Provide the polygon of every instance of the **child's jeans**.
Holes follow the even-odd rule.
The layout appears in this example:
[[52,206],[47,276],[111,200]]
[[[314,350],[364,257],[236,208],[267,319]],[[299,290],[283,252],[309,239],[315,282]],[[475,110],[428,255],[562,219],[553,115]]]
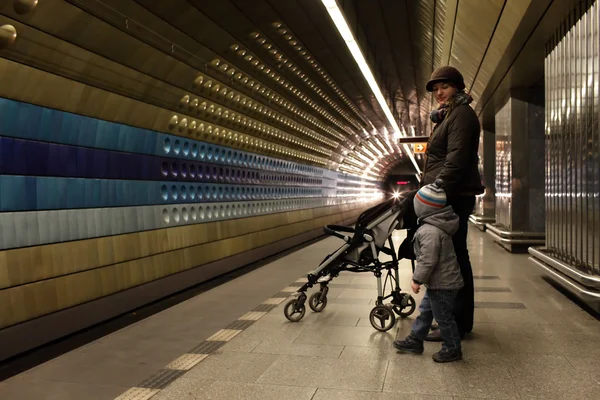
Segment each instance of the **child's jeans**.
[[423,341],[429,333],[433,319],[437,321],[443,341],[442,348],[449,350],[461,350],[461,341],[457,325],[454,318],[453,312],[455,300],[458,290],[429,290],[428,288],[419,308],[420,314],[413,323],[411,336]]

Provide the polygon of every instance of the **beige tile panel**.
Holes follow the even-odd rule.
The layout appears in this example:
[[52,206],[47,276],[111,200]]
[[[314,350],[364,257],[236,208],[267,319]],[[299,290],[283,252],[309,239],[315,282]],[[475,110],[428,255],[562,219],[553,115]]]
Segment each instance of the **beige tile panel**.
[[[333,221],[340,221],[354,215],[359,211],[365,208],[370,204],[351,204],[332,207],[325,207],[231,220],[169,228],[122,235],[9,250],[0,252],[0,289],[39,281],[45,279],[151,256],[161,253],[221,240],[264,230],[282,227],[327,216],[334,217]],[[316,224],[309,229],[319,228]]]
[[[302,151],[296,150],[247,134],[224,128],[220,125],[195,118],[181,112],[175,112],[114,93],[87,85],[58,75],[53,75],[38,69],[0,57],[0,78],[7,83],[0,88],[0,96],[65,111],[153,130],[227,146],[234,148],[301,162],[312,161],[321,166],[325,166],[325,159]],[[198,127],[203,123],[204,133],[197,129],[188,129],[193,120]]]
[[[169,233],[163,239],[169,246],[157,241],[156,245],[161,251],[151,255],[144,256],[139,254],[131,260],[60,277],[14,287],[0,291],[0,301],[10,304],[11,312],[0,314],[0,329],[105,296],[214,261],[246,251],[329,224],[357,216],[362,209],[362,208],[336,214],[318,217],[269,229],[261,225],[261,231],[196,245],[188,245],[184,247],[190,237],[179,236],[177,240],[168,240]],[[114,251],[121,259],[136,247],[135,242],[140,240],[140,234],[109,238],[118,249]],[[91,265],[105,252],[113,252],[111,248],[97,248],[93,252],[79,251],[80,257],[69,259],[77,265],[79,260]],[[65,254],[57,259],[67,258]]]
[[[204,69],[205,62],[214,58],[216,54],[140,6],[136,14],[136,20],[140,12],[146,15],[144,25],[152,31],[160,26],[161,35],[171,38],[162,44],[170,47],[171,43],[177,45],[173,57],[165,57],[164,49],[156,48],[137,38],[136,34],[144,35],[143,31],[125,32],[88,13],[82,13],[79,7],[60,0],[46,0],[37,6],[35,13],[27,17],[27,26],[8,18],[6,22],[14,25],[20,39],[5,53],[9,59],[21,60],[24,54],[36,54],[35,59],[27,59],[29,65],[54,73],[96,86],[101,86],[133,98],[142,98],[146,101],[164,108],[179,109],[179,101],[187,93],[180,89],[188,89],[199,76],[209,77],[197,71]],[[232,94],[232,88],[227,84],[230,80],[223,75],[212,73],[211,80],[218,84],[209,89],[196,85],[192,90],[213,98],[224,97],[216,94],[216,86]],[[184,57],[179,46],[197,57]],[[94,34],[83,35],[80,30],[81,25]],[[98,112],[104,108],[95,104],[89,104]],[[12,7],[6,6],[4,10],[10,16]],[[288,142],[283,146],[293,148],[296,144]],[[106,46],[105,43],[118,43],[118,46]],[[134,12],[129,4],[126,13]],[[64,23],[56,23],[57,18]],[[75,20],[79,23],[68,23]]]

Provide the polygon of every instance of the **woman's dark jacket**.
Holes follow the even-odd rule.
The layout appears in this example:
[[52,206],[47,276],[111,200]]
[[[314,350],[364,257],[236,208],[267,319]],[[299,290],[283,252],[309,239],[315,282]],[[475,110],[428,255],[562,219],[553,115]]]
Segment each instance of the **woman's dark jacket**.
[[438,178],[445,182],[443,187],[448,197],[464,195],[477,195],[484,192],[478,167],[478,153],[480,133],[480,123],[474,110],[467,104],[457,106],[448,114],[444,120],[435,127],[428,143],[425,165],[421,185],[433,184]]

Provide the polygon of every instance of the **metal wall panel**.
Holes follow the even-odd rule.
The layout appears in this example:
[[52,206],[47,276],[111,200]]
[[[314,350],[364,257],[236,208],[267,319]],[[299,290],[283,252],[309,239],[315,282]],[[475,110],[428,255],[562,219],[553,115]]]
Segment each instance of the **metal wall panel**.
[[512,152],[512,230],[515,231],[544,233],[545,227],[544,187],[543,183],[544,155],[544,123],[543,88],[539,87],[530,88],[511,91],[512,101],[512,138],[511,142]]
[[525,89],[515,89],[511,91],[509,100],[496,116],[496,223],[511,232],[520,234],[527,233],[539,233],[543,235],[545,218],[543,175],[544,131],[543,123],[544,119],[544,109],[541,105],[542,88],[533,87]]
[[483,152],[481,152],[483,161],[483,175],[482,175],[485,188],[484,199],[484,210],[483,215],[487,218],[495,218],[495,210],[496,198],[495,194],[496,164],[496,146],[495,139],[496,141],[495,133],[487,130],[482,131],[483,143]]
[[600,21],[599,6],[597,1],[568,32],[562,32],[550,43],[545,63],[546,105],[546,203],[547,207],[546,246],[554,257],[588,274],[600,275],[600,141],[599,119],[600,115],[599,88],[600,75],[599,60],[600,39],[599,26]]
[[0,250],[40,245],[145,231],[170,227],[244,218],[261,215],[348,204],[359,204],[363,201],[370,201],[366,196],[349,196],[347,197],[274,200],[270,201],[245,201],[195,204],[197,203],[177,204],[168,207],[162,206],[120,207],[23,212],[0,212]]

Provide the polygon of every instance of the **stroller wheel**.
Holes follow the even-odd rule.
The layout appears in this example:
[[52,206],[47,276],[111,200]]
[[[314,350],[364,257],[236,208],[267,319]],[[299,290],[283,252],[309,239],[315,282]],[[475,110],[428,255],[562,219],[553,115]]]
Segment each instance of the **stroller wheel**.
[[297,304],[299,300],[295,298],[286,303],[284,310],[284,314],[287,319],[292,322],[298,322],[305,316],[306,308],[304,304],[298,307]]
[[391,308],[387,306],[382,305],[378,305],[372,309],[369,317],[372,326],[378,331],[385,332],[391,329],[395,325],[396,319],[395,315]]
[[326,307],[327,303],[327,296],[322,293],[324,292],[318,291],[313,294],[309,299],[309,307],[315,312],[321,312]]
[[413,314],[416,308],[416,302],[412,296],[408,294],[404,294],[404,298],[401,305],[393,305],[393,311],[397,314],[402,318],[405,318]]

